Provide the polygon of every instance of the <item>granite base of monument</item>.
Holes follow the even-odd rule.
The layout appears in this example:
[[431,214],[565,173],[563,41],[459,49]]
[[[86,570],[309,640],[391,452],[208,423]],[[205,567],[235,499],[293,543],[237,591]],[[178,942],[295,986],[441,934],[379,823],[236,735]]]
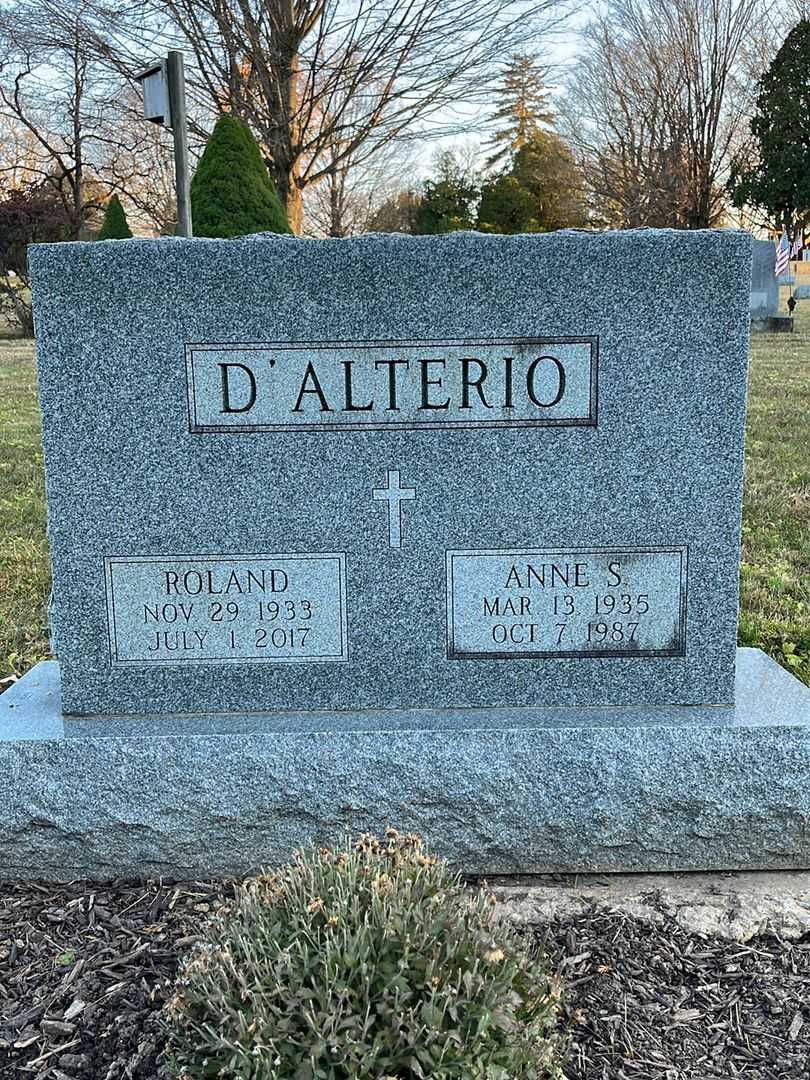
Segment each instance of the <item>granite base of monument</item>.
[[751,332],[774,333],[792,333],[794,329],[794,319],[790,316],[770,316],[765,318],[751,321]]
[[152,875],[182,878],[239,874],[286,860],[294,846],[392,825],[419,833],[467,874],[496,874],[549,872],[780,869],[810,867],[810,690],[756,649],[738,650],[735,707],[626,707],[416,710],[312,712],[74,719],[61,715],[57,662],[40,663],[0,699],[0,878],[28,877],[57,879]]

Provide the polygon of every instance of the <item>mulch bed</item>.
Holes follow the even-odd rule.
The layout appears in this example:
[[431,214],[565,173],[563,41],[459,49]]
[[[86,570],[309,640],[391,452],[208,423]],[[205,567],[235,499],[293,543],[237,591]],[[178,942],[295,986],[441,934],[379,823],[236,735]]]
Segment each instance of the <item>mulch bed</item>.
[[[571,1057],[565,1073],[569,1080],[708,1080],[739,1077],[749,1080],[807,1080],[810,1075],[810,941],[786,942],[770,936],[744,945],[687,933],[673,923],[652,924],[619,912],[592,911],[533,931],[565,978],[566,1021],[571,1029]],[[162,1035],[155,1016],[170,993],[178,956],[187,949],[201,920],[227,893],[227,886],[205,883],[92,886],[80,883],[66,886],[26,883],[0,886],[0,1080],[168,1080],[168,1071],[160,1066]]]
[[223,896],[222,885],[187,883],[179,887],[154,884],[95,887],[83,882],[65,886],[26,883],[0,886],[0,1080],[168,1080],[169,1072],[158,1064],[162,1037],[155,1015],[170,995],[179,955],[193,943],[195,927]]
[[669,919],[659,925],[618,912],[595,911],[534,931],[566,983],[565,1006],[571,1027],[571,1057],[565,1074],[575,1080],[707,1080],[737,1078],[755,1080],[810,1080],[810,940],[791,942],[765,936],[744,944],[688,933]]

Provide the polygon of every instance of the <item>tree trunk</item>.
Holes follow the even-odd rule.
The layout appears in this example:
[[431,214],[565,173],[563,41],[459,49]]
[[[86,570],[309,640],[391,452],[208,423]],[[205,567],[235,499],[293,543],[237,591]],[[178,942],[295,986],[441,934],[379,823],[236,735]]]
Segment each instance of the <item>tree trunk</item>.
[[73,94],[72,105],[73,153],[74,165],[72,177],[66,177],[71,187],[72,202],[70,215],[71,219],[71,240],[80,240],[84,219],[83,190],[83,139],[82,110],[85,72],[82,45],[79,34],[77,18],[73,48]]
[[[259,131],[260,137],[264,135],[264,140],[269,150],[265,163],[279,199],[285,210],[289,227],[295,235],[300,234],[303,220],[303,202],[301,189],[298,180],[298,162],[292,159],[292,155],[289,150],[278,137],[279,128],[275,128],[269,136]],[[246,123],[250,124],[250,120],[243,116]]]
[[[2,289],[10,303],[11,314],[24,336],[30,338],[34,338],[34,330],[32,306],[30,301],[26,302],[20,292],[11,285],[7,285]],[[29,290],[29,282],[23,278],[22,283],[25,288]]]
[[70,240],[80,240],[84,221],[83,190],[83,169],[80,155],[77,161],[71,186],[72,197],[71,201],[70,226],[71,233]]
[[295,235],[300,235],[303,225],[303,203],[301,190],[296,181],[295,174],[288,176],[285,204],[288,223],[291,230]]
[[330,228],[329,233],[331,237],[341,238],[345,235],[343,185],[343,173],[339,170],[334,170],[328,176],[330,203]]
[[291,4],[286,11],[287,21],[284,32],[279,35],[276,45],[277,51],[272,65],[278,73],[279,121],[274,131],[270,147],[273,179],[280,199],[285,208],[289,227],[295,235],[300,235],[303,223],[303,205],[301,189],[299,185],[299,166],[297,146],[300,142],[298,128],[300,61],[299,53],[300,39],[295,29],[294,11]]

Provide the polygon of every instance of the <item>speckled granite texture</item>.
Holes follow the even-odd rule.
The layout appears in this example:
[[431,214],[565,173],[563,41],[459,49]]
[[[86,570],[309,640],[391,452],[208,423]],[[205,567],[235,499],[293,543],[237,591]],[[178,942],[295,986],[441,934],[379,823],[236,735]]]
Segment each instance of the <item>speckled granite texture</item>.
[[185,877],[237,873],[285,860],[297,844],[340,839],[347,826],[356,831],[394,826],[421,831],[433,847],[470,873],[810,868],[810,691],[757,650],[739,652],[736,707],[411,710],[363,713],[306,713],[172,718],[64,719],[59,708],[58,668],[54,662],[40,664],[0,699],[0,876],[80,877],[152,874]]
[[[733,693],[751,240],[744,232],[646,231],[596,234],[567,231],[539,236],[372,237],[318,242],[265,237],[225,241],[143,240],[34,246],[31,254],[55,600],[64,707],[71,714],[290,709],[731,703]],[[571,336],[598,340],[598,408],[589,412],[581,373],[575,411],[585,425],[404,430],[191,432],[185,349],[191,343],[388,342]],[[445,568],[447,550],[615,548],[688,549],[688,588],[674,656],[448,658]],[[333,553],[346,555],[346,641],[335,616],[328,662],[155,664],[111,661],[105,593],[105,558],[223,554]],[[404,489],[401,547],[391,546],[383,491],[395,472]]]

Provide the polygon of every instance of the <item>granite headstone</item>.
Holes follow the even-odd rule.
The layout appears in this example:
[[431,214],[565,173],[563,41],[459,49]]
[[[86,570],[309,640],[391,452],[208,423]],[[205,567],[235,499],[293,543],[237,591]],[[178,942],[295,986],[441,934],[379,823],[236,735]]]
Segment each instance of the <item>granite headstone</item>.
[[750,319],[755,322],[763,322],[779,314],[779,286],[775,273],[776,244],[772,241],[766,240],[753,240],[750,296]]
[[267,237],[48,245],[31,250],[54,590],[52,617],[58,660],[40,663],[0,699],[0,862],[6,872],[45,877],[234,874],[287,858],[293,845],[391,824],[418,831],[469,874],[808,866],[810,855],[810,692],[757,650],[735,650],[751,240],[743,232],[645,232],[364,239],[319,242]]
[[[541,237],[364,238],[341,243],[270,238],[45,245],[32,251],[57,638],[65,709],[70,714],[472,706],[730,704],[733,698],[747,335],[745,308],[751,241],[742,233],[562,234]],[[652,287],[643,266],[665,266]]]

